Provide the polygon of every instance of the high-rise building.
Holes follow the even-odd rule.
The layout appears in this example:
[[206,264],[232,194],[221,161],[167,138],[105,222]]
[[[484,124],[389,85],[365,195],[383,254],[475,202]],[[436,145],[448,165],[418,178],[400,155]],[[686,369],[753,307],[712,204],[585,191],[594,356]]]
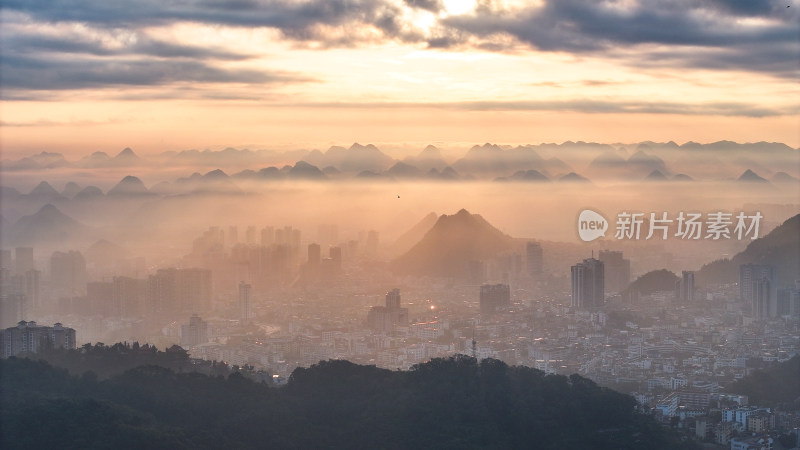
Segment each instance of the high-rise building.
[[275,231],[273,226],[267,226],[261,230],[261,246],[269,246],[275,243]]
[[308,245],[308,262],[309,266],[314,267],[319,266],[321,259],[321,248],[319,244],[313,243]]
[[138,279],[119,276],[112,279],[112,298],[113,310],[112,314],[119,317],[137,317],[143,315],[145,307],[145,302],[147,290],[147,281],[143,279]]
[[800,318],[800,289],[792,288],[786,288],[782,289],[778,289],[776,294],[776,316],[785,317]]
[[746,302],[752,302],[755,296],[755,282],[760,279],[765,278],[769,280],[774,287],[776,281],[774,277],[774,271],[773,266],[756,264],[745,264],[740,266],[739,281],[739,285],[740,299]]
[[239,317],[241,323],[245,324],[251,320],[253,316],[252,314],[251,295],[251,285],[243,282],[239,282],[238,293]]
[[76,349],[76,334],[74,329],[62,326],[60,322],[51,327],[37,325],[36,322],[30,322],[20,321],[16,326],[4,329],[0,335],[0,349],[3,358],[6,358],[24,353],[36,353],[46,347],[57,348]]
[[338,229],[337,225],[323,224],[318,226],[318,234],[317,239],[321,246],[326,247],[333,245],[335,245],[339,242]]
[[2,249],[4,250],[0,250],[0,268],[9,270],[9,271],[14,269],[13,264],[13,259],[11,250]]
[[233,225],[235,226],[229,226],[228,238],[227,241],[229,246],[233,246],[239,243],[238,232],[238,226]]
[[342,265],[342,251],[341,247],[336,246],[329,248],[329,255],[331,260],[332,260],[334,265],[337,270],[341,269]]
[[589,258],[571,267],[571,281],[572,291],[571,306],[575,308],[588,309],[597,309],[604,307],[604,300],[605,290],[604,286],[605,280],[603,262],[593,258]]
[[761,320],[776,316],[772,312],[771,297],[772,284],[771,280],[765,276],[754,281],[753,286],[752,315],[754,319]]
[[16,291],[14,292],[5,292],[0,295],[0,327],[11,327],[16,323],[26,319],[29,312],[29,304],[27,296],[21,292]]
[[245,240],[246,244],[251,245],[255,245],[256,243],[256,227],[254,226],[248,226],[245,232]]
[[695,273],[692,271],[682,271],[682,276],[676,283],[676,299],[683,303],[690,303],[694,302],[695,282]]
[[402,326],[408,324],[408,309],[400,306],[401,297],[399,289],[394,289],[386,294],[385,299],[385,306],[375,306],[370,309],[367,318],[367,325],[374,330],[384,332],[391,332],[395,326]]
[[150,317],[156,317],[173,318],[177,315],[182,314],[202,312],[208,309],[210,305],[212,288],[211,271],[206,269],[172,269],[159,269],[156,274],[149,277],[147,288],[147,312]]
[[395,310],[400,308],[401,297],[399,289],[395,288],[387,293],[385,297],[385,305],[387,309],[391,310]]
[[[114,297],[114,286],[113,282],[89,282],[87,285],[87,300],[89,307],[93,314],[100,314],[107,317],[116,316],[120,315],[119,307],[115,304]],[[141,281],[146,282],[146,280]]]
[[379,233],[374,230],[370,230],[367,235],[365,246],[365,251],[367,256],[372,257],[376,256],[378,251],[379,241]]
[[484,282],[487,278],[487,274],[486,265],[484,261],[478,260],[468,260],[467,263],[467,273],[468,279],[470,283],[479,284]]
[[33,248],[31,247],[17,247],[15,250],[15,270],[17,274],[23,274],[29,270],[34,270],[35,268]]
[[25,272],[23,276],[24,278],[24,287],[23,291],[28,298],[29,304],[32,308],[38,308],[42,306],[42,300],[40,292],[41,284],[41,271],[34,269]]
[[51,286],[62,291],[65,294],[71,296],[85,294],[87,280],[86,261],[80,252],[76,251],[71,251],[67,252],[54,252],[51,257],[50,264],[50,276]]
[[181,346],[187,349],[208,342],[208,324],[200,318],[197,314],[193,314],[189,319],[189,323],[181,326]]
[[485,284],[480,287],[479,302],[480,300],[480,310],[482,314],[489,314],[494,312],[500,308],[506,307],[510,305],[510,287],[506,284]]
[[535,276],[542,273],[543,267],[543,255],[541,245],[535,242],[528,242],[526,245],[526,262],[528,275]]
[[623,259],[623,251],[600,250],[599,255],[599,260],[604,264],[604,280],[605,284],[604,288],[606,292],[615,293],[623,291],[628,285],[630,281],[631,271],[630,259]]

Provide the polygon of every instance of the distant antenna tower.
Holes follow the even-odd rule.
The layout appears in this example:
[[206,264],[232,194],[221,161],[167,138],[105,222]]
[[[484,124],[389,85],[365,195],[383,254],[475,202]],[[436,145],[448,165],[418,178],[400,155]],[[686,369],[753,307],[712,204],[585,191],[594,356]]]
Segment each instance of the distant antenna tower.
[[473,336],[471,344],[472,344],[472,357],[477,359],[476,355],[477,351],[477,343],[475,339],[475,327],[473,324]]

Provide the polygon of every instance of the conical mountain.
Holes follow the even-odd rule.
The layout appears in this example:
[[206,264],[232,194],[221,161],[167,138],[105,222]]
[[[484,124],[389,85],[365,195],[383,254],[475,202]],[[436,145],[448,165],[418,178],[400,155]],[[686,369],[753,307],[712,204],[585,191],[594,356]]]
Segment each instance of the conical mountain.
[[113,158],[114,163],[119,165],[136,164],[141,162],[141,158],[139,158],[131,148],[127,147],[124,149]]
[[11,240],[18,244],[38,244],[46,242],[63,242],[73,239],[79,239],[85,237],[90,230],[88,226],[80,223],[63,213],[56,207],[51,204],[47,204],[34,214],[22,217],[11,227]]
[[97,151],[85,157],[78,161],[78,165],[82,167],[91,168],[102,167],[106,167],[110,165],[110,158],[107,153],[101,151]]
[[457,277],[468,277],[469,267],[471,261],[485,261],[512,249],[514,239],[495,228],[479,215],[474,215],[463,209],[454,215],[442,215],[420,241],[407,252],[393,261],[392,267],[396,273],[424,276]]
[[557,180],[561,182],[588,183],[589,181],[588,179],[574,172],[571,172],[565,175],[564,175]]
[[410,178],[419,177],[423,175],[423,173],[420,169],[413,165],[404,162],[398,161],[388,170],[384,173],[387,175],[398,178]]
[[768,180],[760,176],[753,171],[748,168],[738,179],[738,181],[747,182],[768,183]]
[[441,150],[431,144],[429,144],[423,149],[417,157],[422,159],[426,158],[430,158],[441,159],[442,157]]
[[42,181],[34,188],[30,191],[29,196],[46,197],[56,197],[60,195],[50,184],[45,181]]
[[104,196],[103,192],[96,186],[87,186],[77,193],[73,198],[77,200],[85,200],[97,198]]
[[287,176],[294,179],[315,180],[323,180],[328,177],[316,166],[304,161],[299,161],[288,171]]
[[653,170],[652,172],[645,177],[645,181],[665,181],[669,179],[661,172],[662,171],[657,170]]
[[441,151],[436,147],[432,145],[427,145],[418,155],[406,157],[403,161],[406,164],[416,167],[422,172],[426,172],[432,169],[441,170],[447,166],[447,162],[443,158]]
[[778,171],[771,177],[771,181],[777,183],[798,183],[799,179],[783,171]]
[[141,180],[134,176],[129,175],[123,178],[118,184],[108,191],[107,195],[112,196],[133,196],[148,195],[149,192]]

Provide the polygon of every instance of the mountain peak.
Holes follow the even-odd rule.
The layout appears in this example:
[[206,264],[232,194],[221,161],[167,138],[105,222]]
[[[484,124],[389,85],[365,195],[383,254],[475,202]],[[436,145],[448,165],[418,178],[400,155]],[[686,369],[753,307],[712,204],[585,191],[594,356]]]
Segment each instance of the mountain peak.
[[479,215],[471,213],[464,208],[453,215],[441,215],[433,226],[416,245],[392,263],[392,267],[399,273],[420,275],[463,278],[470,276],[470,263],[477,261],[487,261],[513,248],[513,239],[494,227]]
[[20,218],[10,229],[11,242],[22,244],[40,243],[50,241],[61,241],[66,238],[80,238],[85,236],[88,228],[62,212],[55,205],[47,203],[34,214]]
[[766,179],[760,176],[750,169],[747,169],[738,179],[739,181],[765,183],[769,182]]
[[667,180],[667,177],[660,171],[656,169],[657,170],[654,170],[649,174],[645,177],[645,180],[650,181],[663,181]]
[[441,158],[441,150],[433,145],[429,144],[422,150],[418,156],[418,158]]
[[203,179],[207,179],[211,180],[214,179],[227,179],[230,177],[221,169],[216,169],[208,172],[203,176]]
[[44,204],[36,214],[62,214],[60,210],[55,206],[51,204]]
[[144,195],[149,194],[149,192],[141,180],[135,176],[129,175],[121,180],[118,184],[108,191],[108,195]]
[[113,158],[116,160],[138,160],[140,159],[130,147],[126,147],[121,151]]
[[57,196],[58,192],[46,181],[41,181],[37,186],[30,191],[29,195],[46,196]]

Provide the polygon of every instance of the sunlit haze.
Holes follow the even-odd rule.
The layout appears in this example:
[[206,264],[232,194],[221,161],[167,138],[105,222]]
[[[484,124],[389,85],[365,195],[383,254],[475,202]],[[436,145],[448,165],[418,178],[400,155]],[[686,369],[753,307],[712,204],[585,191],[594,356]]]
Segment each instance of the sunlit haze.
[[800,418],[800,241],[800,4],[795,0],[142,0],[132,3],[98,0],[3,0],[0,4],[0,295],[0,448],[712,448],[797,448]]

